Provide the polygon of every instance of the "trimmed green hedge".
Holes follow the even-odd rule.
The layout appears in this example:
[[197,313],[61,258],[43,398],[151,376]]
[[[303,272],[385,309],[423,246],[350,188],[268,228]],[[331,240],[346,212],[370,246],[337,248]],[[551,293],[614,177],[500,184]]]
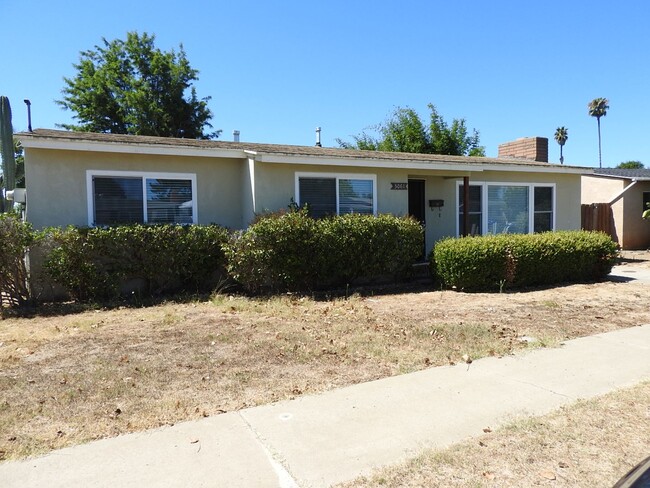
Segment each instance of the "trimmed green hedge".
[[246,231],[236,234],[227,249],[228,269],[232,277],[248,290],[253,292],[281,290],[304,291],[342,286],[359,279],[374,279],[383,275],[398,278],[409,272],[423,247],[423,232],[419,224],[411,218],[400,218],[388,215],[375,216],[351,214],[316,220],[308,216],[306,209],[283,214],[263,217]]
[[435,278],[446,286],[468,291],[496,290],[572,282],[585,282],[603,280],[611,270],[617,255],[617,246],[608,235],[598,232],[576,231],[562,231],[528,235],[506,234],[476,237],[450,238],[438,242],[430,254],[430,269]]
[[119,297],[130,284],[142,295],[151,296],[176,292],[194,292],[212,289],[223,273],[225,265],[225,257],[222,248],[228,239],[228,232],[220,226],[140,225],[130,225],[107,228],[85,228],[49,229],[45,231],[45,238],[51,250],[46,257],[44,268],[53,281],[64,286],[76,300],[104,301]]

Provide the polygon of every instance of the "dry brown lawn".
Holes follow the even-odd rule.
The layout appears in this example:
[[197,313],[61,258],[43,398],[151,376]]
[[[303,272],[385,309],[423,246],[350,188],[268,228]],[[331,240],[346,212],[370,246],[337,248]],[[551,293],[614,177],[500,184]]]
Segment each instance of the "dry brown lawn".
[[635,465],[650,454],[650,381],[633,388],[612,393],[599,398],[576,403],[546,416],[516,421],[508,426],[456,445],[444,450],[430,450],[403,464],[382,469],[373,476],[342,484],[340,488],[488,487],[511,488],[541,486],[564,487],[610,487]]
[[412,290],[408,292],[325,301],[287,296],[267,299],[255,299],[219,294],[207,300],[184,303],[168,303],[151,307],[84,310],[59,315],[46,308],[35,317],[7,317],[0,321],[0,460],[20,458],[87,441],[275,401],[429,367],[490,355],[506,355],[531,347],[555,346],[563,340],[650,322],[647,284],[607,282],[503,294],[470,294],[447,291]]

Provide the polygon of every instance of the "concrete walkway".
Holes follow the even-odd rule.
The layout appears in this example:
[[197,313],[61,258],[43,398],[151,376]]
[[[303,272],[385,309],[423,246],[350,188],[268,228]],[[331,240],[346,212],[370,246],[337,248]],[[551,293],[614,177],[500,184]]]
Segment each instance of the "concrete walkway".
[[650,283],[650,268],[638,266],[633,264],[626,264],[614,266],[609,276],[610,280],[624,282],[631,282]]
[[481,433],[484,427],[494,428],[518,416],[543,414],[581,398],[589,398],[650,379],[650,324],[570,341],[555,349],[545,349],[503,358],[486,358],[467,364],[435,368],[340,389],[321,394],[249,409],[151,431],[127,435],[60,450],[40,458],[0,464],[0,486],[5,487],[239,487],[252,488],[324,487],[371,472],[373,468],[403,460],[428,447],[441,448]]

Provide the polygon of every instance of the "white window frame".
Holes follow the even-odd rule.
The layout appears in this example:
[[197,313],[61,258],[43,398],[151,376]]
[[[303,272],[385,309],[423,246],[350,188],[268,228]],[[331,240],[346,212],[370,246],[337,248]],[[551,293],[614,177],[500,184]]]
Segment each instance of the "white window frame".
[[[552,203],[552,214],[551,231],[554,231],[556,227],[556,220],[557,208],[556,203],[557,195],[555,183],[517,182],[479,181],[470,181],[469,186],[482,186],[481,197],[481,221],[482,235],[488,234],[488,186],[511,186],[528,187],[528,197],[529,225],[528,234],[534,233],[534,219],[535,215],[534,204],[534,188],[547,187],[553,188]],[[463,184],[463,180],[456,180],[456,187],[455,208],[456,224],[456,236],[460,236],[460,216],[459,207],[460,189]]]
[[196,173],[145,172],[137,171],[88,170],[87,169],[86,174],[87,203],[88,226],[94,227],[94,200],[93,177],[97,176],[102,177],[115,177],[140,178],[142,183],[143,191],[143,222],[148,224],[147,191],[146,183],[148,179],[165,179],[191,181],[192,199],[192,224],[198,224],[198,211],[196,187],[197,187]]
[[344,179],[372,181],[373,201],[373,210],[372,215],[377,216],[377,202],[378,198],[377,193],[377,179],[375,174],[362,174],[340,173],[303,172],[295,172],[295,189],[296,201],[298,205],[302,205],[300,197],[299,184],[300,178],[332,178],[336,180],[336,209],[337,215],[340,215],[339,186],[339,180]]

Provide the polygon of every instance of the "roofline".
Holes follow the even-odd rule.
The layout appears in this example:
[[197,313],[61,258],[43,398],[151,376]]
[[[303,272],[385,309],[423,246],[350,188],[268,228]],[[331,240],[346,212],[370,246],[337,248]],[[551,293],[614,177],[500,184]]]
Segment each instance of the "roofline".
[[184,156],[215,157],[243,158],[247,157],[244,150],[240,149],[209,148],[201,147],[189,147],[173,145],[159,145],[138,142],[134,143],[112,142],[83,141],[45,137],[35,137],[21,132],[20,136],[21,146],[27,148],[100,152],[161,155]]
[[103,141],[66,138],[64,133],[55,136],[25,132],[16,134],[25,148],[118,153],[219,158],[252,159],[259,162],[277,164],[314,164],[334,166],[352,166],[373,168],[424,170],[466,171],[481,172],[485,171],[506,172],[581,174],[589,174],[593,172],[592,168],[573,166],[564,166],[547,163],[529,164],[525,162],[501,160],[495,163],[493,158],[474,157],[472,161],[459,160],[451,155],[448,160],[440,159],[436,160],[411,158],[400,158],[397,152],[391,159],[372,157],[373,151],[358,151],[359,155],[351,156],[344,153],[340,156],[312,154],[298,154],[280,151],[268,152],[254,143],[235,148],[195,146],[188,146],[171,143],[159,144],[140,141]]
[[[506,172],[533,172],[573,174],[589,174],[589,168],[570,167],[553,165],[523,165],[500,163],[496,164],[453,161],[424,161],[396,159],[392,160],[369,158],[358,159],[352,158],[334,158],[326,156],[310,155],[299,156],[286,154],[281,155],[266,153],[257,153],[254,159],[259,162],[275,164],[299,164],[303,165],[313,163],[317,160],[318,164],[330,166],[352,166],[373,168],[421,170],[435,170],[477,172],[491,171]],[[394,164],[399,160],[399,165]]]
[[620,175],[609,174],[599,173],[595,171],[594,172],[591,176],[605,178],[612,178],[625,180],[636,181],[650,181],[650,177],[640,177]]

